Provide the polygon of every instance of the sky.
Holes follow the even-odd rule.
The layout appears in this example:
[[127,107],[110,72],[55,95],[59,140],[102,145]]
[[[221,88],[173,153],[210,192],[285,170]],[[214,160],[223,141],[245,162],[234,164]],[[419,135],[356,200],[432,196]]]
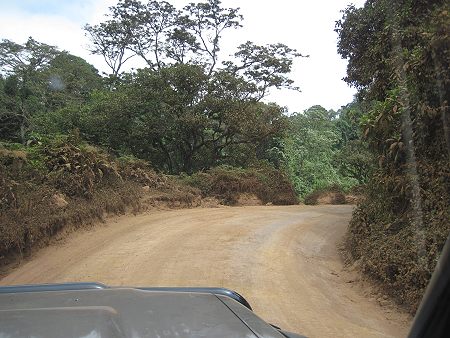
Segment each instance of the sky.
[[[266,100],[288,107],[290,113],[302,111],[314,105],[321,105],[327,109],[338,109],[352,100],[356,90],[348,86],[342,79],[345,75],[347,61],[341,59],[336,50],[337,35],[334,31],[335,21],[342,17],[340,11],[352,3],[358,7],[363,5],[363,0],[221,0],[224,7],[240,7],[244,17],[243,28],[224,34],[222,45],[223,59],[234,53],[238,45],[247,41],[252,41],[258,44],[283,43],[310,57],[296,59],[290,76],[302,92],[287,90],[274,90]],[[109,71],[101,56],[91,55],[87,49],[89,42],[82,28],[86,23],[95,24],[102,21],[109,7],[116,4],[118,0],[0,0],[0,39],[7,39],[23,44],[30,35],[37,41],[53,45],[83,58],[101,71]],[[179,8],[195,0],[168,0],[175,6]],[[127,67],[139,67],[132,60]]]

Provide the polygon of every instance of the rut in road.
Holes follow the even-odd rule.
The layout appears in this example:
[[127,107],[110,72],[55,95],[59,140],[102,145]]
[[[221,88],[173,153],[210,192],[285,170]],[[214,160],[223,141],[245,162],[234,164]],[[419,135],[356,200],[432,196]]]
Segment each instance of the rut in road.
[[265,206],[158,211],[137,216],[124,216],[97,226],[90,230],[73,234],[61,244],[43,249],[30,261],[22,265],[0,281],[0,285],[17,284],[94,281],[113,286],[215,286],[233,289],[244,295],[252,305],[256,313],[267,321],[288,330],[312,337],[404,337],[408,331],[410,317],[391,308],[381,308],[376,302],[368,300],[356,285],[347,282],[337,247],[345,232],[352,210],[352,206],[293,206],[285,207]]

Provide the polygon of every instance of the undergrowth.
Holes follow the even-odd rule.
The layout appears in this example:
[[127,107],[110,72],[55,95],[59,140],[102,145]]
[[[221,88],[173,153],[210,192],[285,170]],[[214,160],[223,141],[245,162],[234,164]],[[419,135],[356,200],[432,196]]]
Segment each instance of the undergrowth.
[[[386,291],[398,302],[414,313],[418,306],[433,272],[440,254],[450,231],[450,210],[449,206],[450,196],[450,170],[448,163],[436,162],[432,165],[420,161],[417,166],[420,179],[420,196],[414,199],[411,193],[411,186],[406,182],[407,189],[400,189],[399,179],[406,180],[401,176],[386,176],[378,172],[371,181],[366,197],[356,209],[351,220],[346,240],[346,247],[354,259],[358,261],[363,272],[383,285]],[[417,213],[412,206],[416,201],[419,208]]]
[[216,197],[225,204],[230,205],[236,205],[241,194],[248,193],[253,194],[264,204],[271,203],[275,205],[289,205],[298,204],[298,200],[292,185],[287,176],[280,171],[268,166],[264,166],[244,169],[227,166],[221,166],[202,172],[195,173],[191,176],[185,176],[181,178],[183,182],[199,189],[204,197],[209,196]]
[[295,204],[297,200],[291,184],[284,174],[270,167],[263,168],[243,169],[228,167],[220,167],[190,176],[174,177],[155,172],[147,162],[129,156],[117,158],[103,150],[85,143],[72,136],[62,136],[51,139],[41,139],[27,146],[11,143],[0,143],[0,266],[7,264],[11,257],[21,257],[29,255],[34,248],[47,244],[56,234],[69,227],[76,228],[102,220],[106,214],[123,214],[127,212],[137,212],[152,206],[183,207],[200,206],[202,197],[213,197],[225,204],[235,205],[240,193],[253,193],[264,203],[283,204]]

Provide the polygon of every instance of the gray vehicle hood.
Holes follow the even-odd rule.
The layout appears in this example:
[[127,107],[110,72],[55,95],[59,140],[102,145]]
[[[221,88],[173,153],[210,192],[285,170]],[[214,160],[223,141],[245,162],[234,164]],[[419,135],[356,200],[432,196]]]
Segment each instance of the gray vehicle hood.
[[104,289],[11,293],[0,294],[0,338],[29,337],[84,337],[88,338],[101,337],[206,337],[210,338],[219,337],[268,337],[272,338],[283,337],[280,333],[258,317],[253,312],[229,297],[207,293],[150,291],[128,288]]

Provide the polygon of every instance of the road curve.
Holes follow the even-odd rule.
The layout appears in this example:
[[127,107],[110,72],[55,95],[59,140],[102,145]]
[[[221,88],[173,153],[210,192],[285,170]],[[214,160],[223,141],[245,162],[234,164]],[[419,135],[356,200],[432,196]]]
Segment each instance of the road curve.
[[41,250],[32,260],[22,265],[0,281],[0,285],[61,282],[94,281],[113,286],[215,286],[233,289],[244,295],[252,305],[256,313],[267,321],[280,327],[312,337],[403,337],[407,334],[410,317],[392,309],[382,308],[375,301],[367,299],[355,283],[349,283],[347,272],[343,268],[336,245],[341,240],[351,216],[352,207],[348,206],[295,206],[285,207],[265,206],[261,207],[245,207],[155,211],[137,216],[124,216],[99,225],[89,230],[74,233],[61,243]]

